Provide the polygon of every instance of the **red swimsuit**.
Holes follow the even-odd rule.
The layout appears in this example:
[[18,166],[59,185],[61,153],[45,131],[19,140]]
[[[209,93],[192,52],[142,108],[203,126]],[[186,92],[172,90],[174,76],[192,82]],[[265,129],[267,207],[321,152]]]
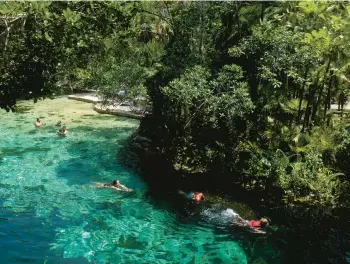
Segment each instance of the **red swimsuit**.
[[195,196],[195,200],[199,202],[199,201],[204,200],[204,195],[201,193],[196,193]]
[[261,227],[261,221],[251,220],[252,221],[248,221],[250,222],[248,223],[250,227]]

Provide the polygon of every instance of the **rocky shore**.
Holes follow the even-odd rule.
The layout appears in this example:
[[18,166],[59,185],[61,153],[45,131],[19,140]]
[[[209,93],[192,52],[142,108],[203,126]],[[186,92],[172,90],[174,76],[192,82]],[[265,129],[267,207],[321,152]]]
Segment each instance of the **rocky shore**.
[[74,100],[86,102],[95,104],[93,108],[96,112],[103,114],[107,114],[132,118],[141,120],[144,116],[143,112],[144,112],[145,109],[139,107],[139,108],[123,105],[108,104],[104,103],[101,97],[100,97],[95,93],[83,93],[81,94],[69,95],[68,98]]

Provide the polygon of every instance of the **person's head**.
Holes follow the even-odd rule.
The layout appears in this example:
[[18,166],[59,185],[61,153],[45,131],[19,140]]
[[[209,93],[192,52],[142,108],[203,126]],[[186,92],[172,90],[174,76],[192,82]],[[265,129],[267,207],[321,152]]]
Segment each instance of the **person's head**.
[[40,118],[37,118],[37,122],[40,122]]
[[260,219],[261,227],[263,227],[264,228],[269,226],[269,222],[266,218],[262,218]]
[[64,125],[62,129],[65,130],[66,130],[66,127]]
[[114,184],[112,185],[116,187],[119,186],[120,183],[119,180],[114,180],[112,184]]

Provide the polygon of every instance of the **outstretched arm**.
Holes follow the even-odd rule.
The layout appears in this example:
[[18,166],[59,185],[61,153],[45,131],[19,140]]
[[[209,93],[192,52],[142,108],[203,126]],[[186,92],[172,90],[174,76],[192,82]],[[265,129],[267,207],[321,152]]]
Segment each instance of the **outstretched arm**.
[[264,229],[256,228],[251,228],[251,232],[254,233],[262,234],[266,234],[266,231],[262,230]]

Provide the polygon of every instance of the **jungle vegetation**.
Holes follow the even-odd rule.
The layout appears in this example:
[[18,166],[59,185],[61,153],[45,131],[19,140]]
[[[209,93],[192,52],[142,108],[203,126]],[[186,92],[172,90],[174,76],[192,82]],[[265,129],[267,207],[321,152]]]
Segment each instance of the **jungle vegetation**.
[[289,203],[304,203],[336,208],[349,205],[350,151],[349,118],[345,107],[348,99],[350,79],[350,4],[344,1],[326,2],[163,2],[4,2],[0,3],[0,108],[14,111],[17,99],[42,99],[81,87],[95,87],[108,100],[118,97],[120,89],[126,91],[126,98],[146,97],[151,111],[142,121],[137,135],[150,141],[150,151],[161,157],[179,171],[216,173],[218,182],[221,177],[233,184],[237,184],[251,191],[262,190],[273,195],[273,199],[283,200]]

